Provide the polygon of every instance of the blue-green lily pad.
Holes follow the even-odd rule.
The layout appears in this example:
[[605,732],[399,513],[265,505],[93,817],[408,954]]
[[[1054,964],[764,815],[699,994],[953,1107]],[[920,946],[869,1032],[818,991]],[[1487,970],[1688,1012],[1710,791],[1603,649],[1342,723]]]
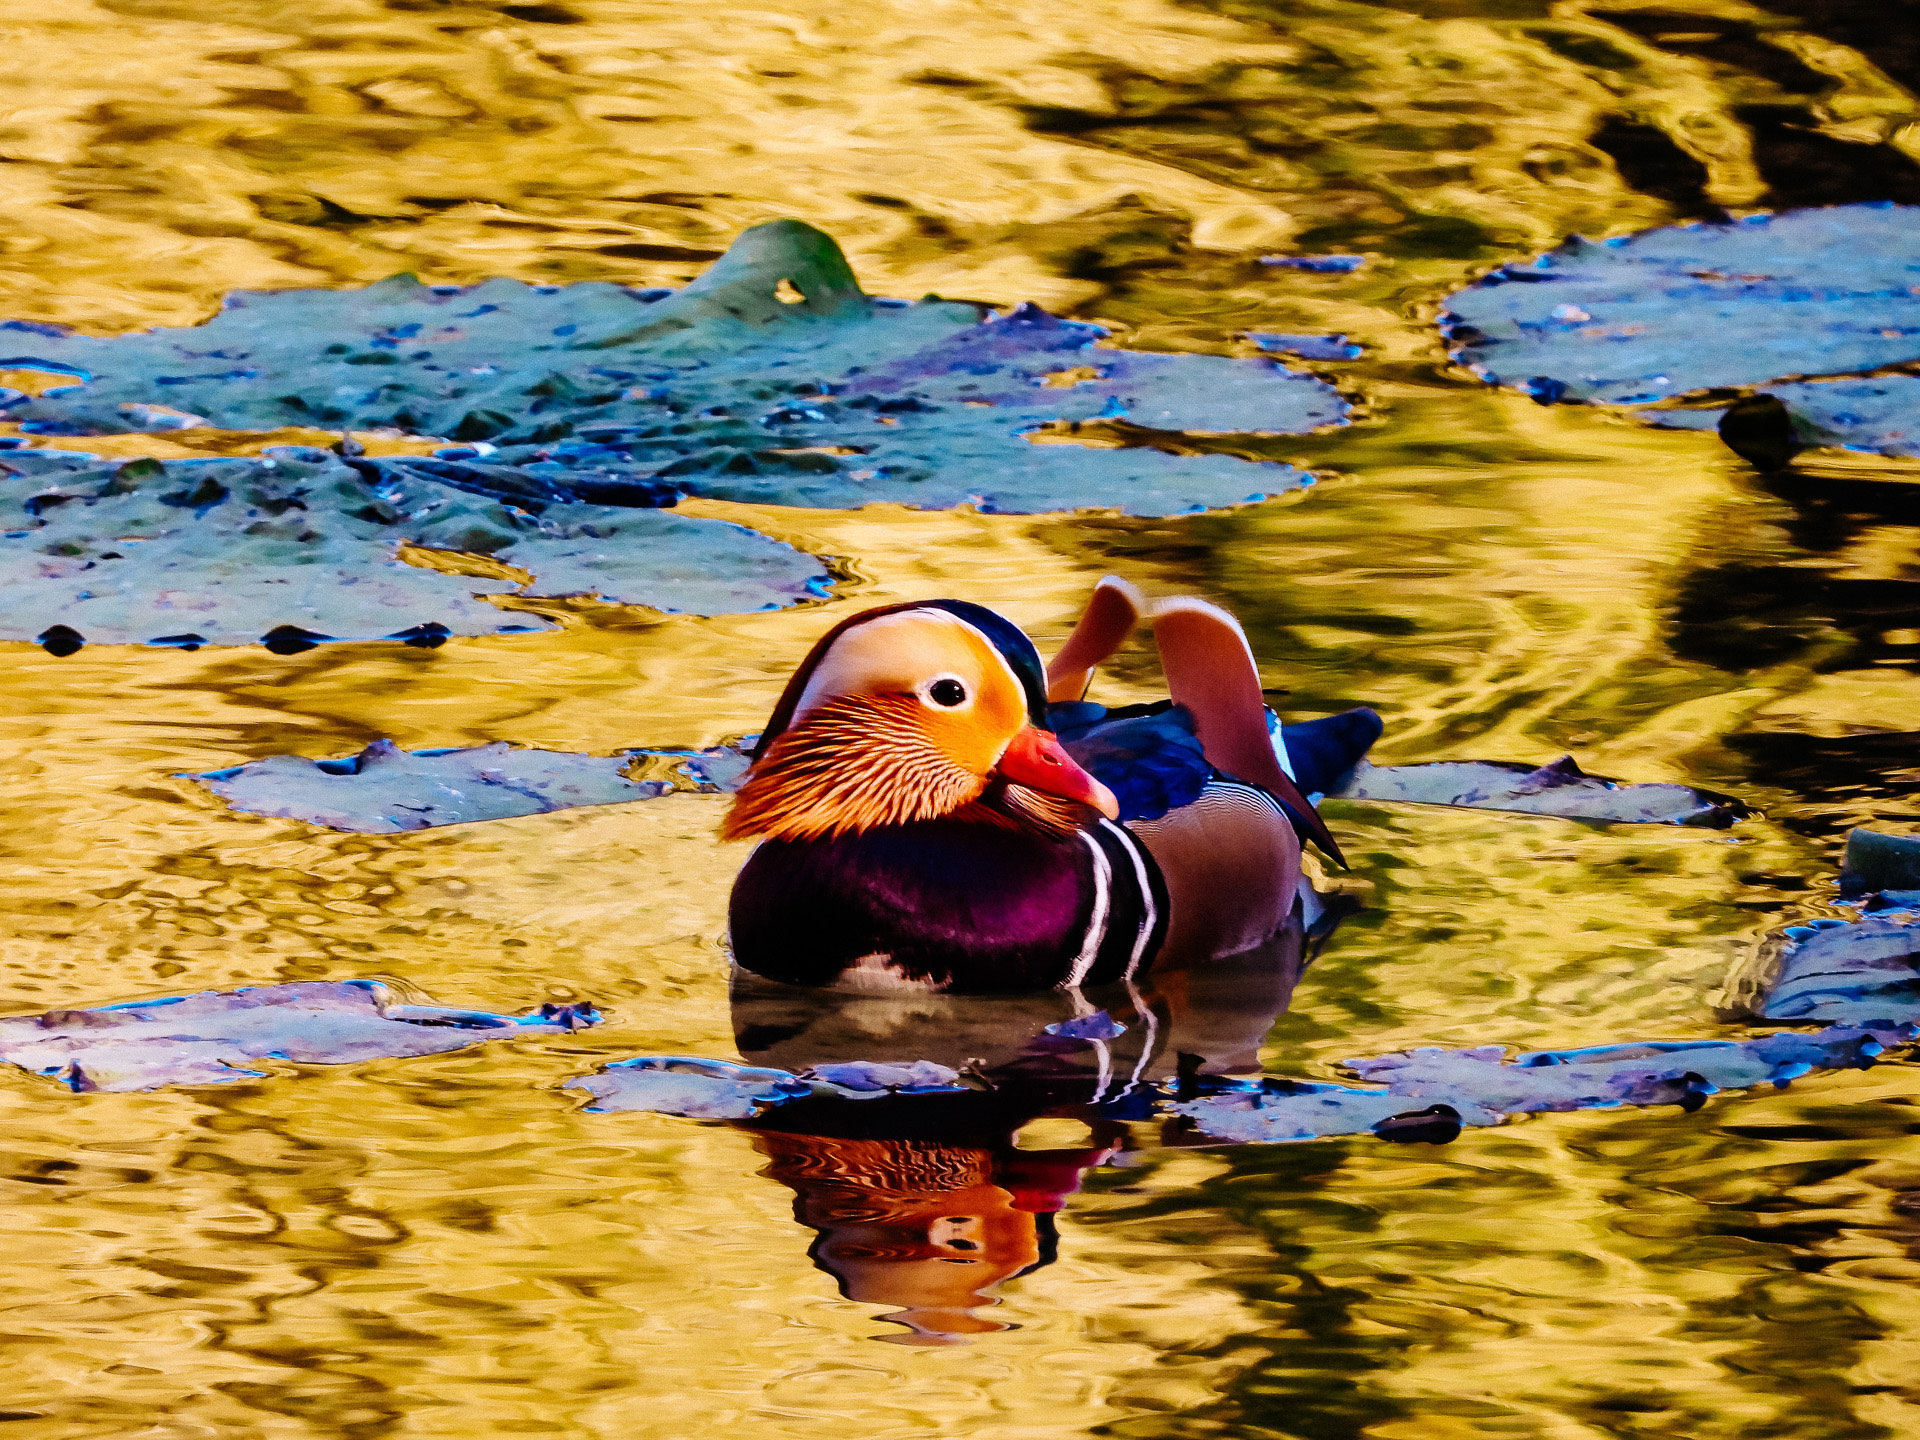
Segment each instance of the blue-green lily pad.
[[1539,399],[1636,405],[1713,387],[1747,387],[1785,378],[1856,373],[1920,359],[1920,208],[1871,203],[1753,217],[1729,223],[1662,228],[1599,243],[1577,238],[1530,262],[1506,265],[1451,297],[1441,323],[1458,359],[1491,383],[1521,388]]
[[74,1092],[145,1091],[168,1085],[206,1085],[264,1076],[252,1063],[266,1058],[304,1064],[339,1064],[445,1053],[493,1040],[531,1034],[563,1034],[599,1023],[602,1017],[591,1004],[549,1004],[524,1017],[397,1002],[386,986],[368,979],[255,987],[0,1019],[0,1061],[58,1081]]
[[[729,789],[746,770],[747,756],[737,747],[725,746],[706,751],[638,750],[606,756],[513,747],[501,742],[470,748],[402,751],[389,740],[378,740],[350,758],[315,761],[296,756],[277,756],[193,777],[238,810],[265,816],[297,819],[345,832],[390,833],[654,798],[675,790]],[[636,763],[648,773],[635,775]]]
[[[1772,383],[1761,392],[1777,397],[1787,409],[1793,428],[1804,441],[1882,454],[1920,458],[1920,377],[1898,374],[1822,381]],[[1712,429],[1719,424],[1724,408],[1688,408],[1647,411],[1647,418],[1665,428]]]
[[[289,446],[259,459],[116,463],[70,452],[19,450],[0,452],[0,639],[37,640],[62,654],[93,642],[177,645],[261,643],[288,654],[328,640],[397,639],[430,646],[448,637],[548,628],[538,617],[489,604],[482,595],[590,596],[663,610],[710,614],[775,608],[828,593],[829,578],[819,560],[741,526],[664,511],[576,504],[515,507],[425,479],[360,472],[324,451]],[[403,546],[439,567],[406,563]]]
[[[1818,1070],[1868,1067],[1887,1049],[1912,1043],[1914,1026],[1890,1024],[1871,1027],[1835,1026],[1810,1034],[1777,1034],[1744,1041],[1648,1042],[1521,1054],[1509,1062],[1500,1046],[1483,1046],[1465,1050],[1419,1049],[1345,1064],[1363,1078],[1385,1086],[1375,1089],[1281,1080],[1176,1104],[1171,1107],[1213,1138],[1240,1143],[1272,1143],[1375,1131],[1389,1138],[1429,1138],[1420,1132],[1444,1116],[1456,1126],[1493,1126],[1514,1115],[1628,1106],[1679,1105],[1692,1111],[1717,1091],[1784,1084]],[[1395,1126],[1392,1122],[1428,1119],[1427,1127]]]
[[[1309,478],[1287,465],[1180,452],[1179,434],[1300,434],[1345,421],[1349,408],[1325,382],[1259,358],[1143,353],[1103,347],[1106,331],[1022,305],[1008,314],[930,297],[914,304],[866,297],[831,238],[797,221],[778,221],[750,230],[700,278],[680,291],[638,291],[599,281],[554,288],[498,279],[473,287],[426,286],[404,275],[361,290],[236,292],[205,325],[98,338],[15,322],[17,348],[0,365],[75,377],[36,398],[16,393],[4,413],[31,433],[102,434],[206,424],[245,431],[306,424],[342,429],[389,428],[456,441],[435,460],[370,462],[503,496],[659,506],[681,493],[789,505],[849,507],[877,501],[1026,513],[1094,506],[1160,516],[1235,504],[1295,489]],[[1118,448],[1028,441],[1037,432],[1105,418],[1144,428],[1149,443]]]
[[1777,970],[1757,1012],[1765,1019],[1798,1023],[1818,1022],[1852,1024],[1920,1024],[1920,892],[1884,896],[1884,907],[1852,923],[1826,918],[1809,925],[1789,927],[1771,943],[1778,945]]

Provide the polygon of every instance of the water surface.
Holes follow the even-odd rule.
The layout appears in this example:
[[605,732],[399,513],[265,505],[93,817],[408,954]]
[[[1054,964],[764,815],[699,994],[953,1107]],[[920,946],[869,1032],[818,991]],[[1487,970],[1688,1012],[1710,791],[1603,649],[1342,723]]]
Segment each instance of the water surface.
[[[1864,456],[1815,456],[1796,477],[1758,478],[1711,437],[1488,391],[1450,367],[1428,324],[1448,289],[1559,240],[1761,208],[1920,196],[1920,24],[1904,5],[1487,0],[671,5],[622,0],[506,5],[450,0],[50,0],[0,20],[0,314],[105,331],[203,318],[228,288],[362,284],[404,269],[431,280],[684,282],[751,222],[792,214],[838,235],[871,292],[1041,303],[1115,326],[1142,348],[1234,352],[1247,330],[1347,332],[1367,354],[1332,374],[1364,407],[1354,428],[1273,446],[1323,477],[1304,497],[1179,521],[759,510],[692,501],[840,561],[842,599],[780,614],[700,620],[563,604],[564,632],[399,647],[6,654],[0,1000],[15,1013],[246,983],[366,976],[493,1011],[589,997],[614,1017],[591,1033],[172,1094],[74,1097],[22,1076],[8,1080],[0,1287],[9,1433],[37,1437],[848,1436],[1698,1437],[1919,1436],[1920,1143],[1905,1063],[1678,1110],[1548,1116],[1431,1147],[1342,1140],[1275,1148],[1183,1148],[1153,1128],[1036,1121],[1022,1147],[1103,1152],[1057,1219],[1057,1257],[948,1316],[971,1343],[915,1346],[895,1304],[847,1299],[813,1257],[803,1157],[737,1127],[584,1112],[561,1080],[635,1051],[735,1056],[721,935],[737,850],[713,838],[722,801],[699,794],[406,836],[345,836],[230,813],[179,775],[274,754],[505,741],[602,752],[637,743],[709,744],[756,728],[805,645],[853,606],[942,593],[991,603],[1055,641],[1102,572],[1230,604],[1292,717],[1370,703],[1388,720],[1379,758],[1549,760],[1739,793],[1768,812],[1727,832],[1608,827],[1480,812],[1330,805],[1363,906],[1307,972],[1262,1053],[1270,1072],[1332,1078],[1339,1059],[1421,1044],[1559,1045],[1742,1034],[1714,1018],[1714,992],[1765,930],[1829,911],[1846,828],[1920,823],[1920,468]],[[1144,647],[1099,682],[1102,699],[1151,697],[1159,676]],[[1351,276],[1272,269],[1262,254],[1372,254]]]

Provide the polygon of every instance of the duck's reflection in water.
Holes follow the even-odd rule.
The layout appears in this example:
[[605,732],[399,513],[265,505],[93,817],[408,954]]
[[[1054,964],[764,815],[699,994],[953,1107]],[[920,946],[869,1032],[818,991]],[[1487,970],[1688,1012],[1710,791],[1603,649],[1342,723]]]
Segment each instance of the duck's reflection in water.
[[[1129,1121],[1150,1115],[1148,1088],[1188,1088],[1200,1074],[1257,1075],[1262,1041],[1287,1006],[1310,951],[1302,929],[1292,924],[1259,948],[1199,966],[1158,968],[1148,981],[1098,992],[966,997],[909,992],[857,994],[786,987],[737,971],[732,996],[737,1045],[747,1063],[791,1070],[861,1061],[933,1061],[963,1072],[977,1090],[881,1094],[872,1099],[805,1098],[776,1106],[746,1124],[769,1162],[763,1173],[794,1191],[796,1220],[818,1234],[808,1253],[850,1300],[899,1307],[885,1318],[907,1327],[898,1343],[941,1344],[1010,1326],[977,1312],[998,1304],[994,1287],[1052,1262],[1058,1249],[1055,1217],[1090,1172],[1129,1146]],[[1077,1130],[1074,1144],[1048,1147],[1044,1130]],[[1041,1119],[1077,1120],[1079,1126],[1034,1126]]]

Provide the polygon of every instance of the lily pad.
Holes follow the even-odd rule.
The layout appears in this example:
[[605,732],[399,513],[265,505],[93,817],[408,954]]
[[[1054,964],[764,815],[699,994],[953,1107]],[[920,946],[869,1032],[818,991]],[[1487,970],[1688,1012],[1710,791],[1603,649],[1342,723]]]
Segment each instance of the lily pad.
[[1213,1138],[1238,1143],[1271,1143],[1377,1131],[1394,1138],[1386,1127],[1418,1107],[1440,1107],[1460,1125],[1488,1127],[1516,1114],[1669,1104],[1695,1109],[1716,1091],[1785,1083],[1816,1070],[1865,1067],[1891,1047],[1912,1042],[1912,1025],[1877,1025],[1872,1028],[1839,1025],[1810,1034],[1779,1034],[1746,1041],[1652,1042],[1522,1054],[1509,1062],[1498,1045],[1461,1050],[1419,1049],[1345,1064],[1364,1079],[1385,1082],[1383,1090],[1281,1080],[1174,1104],[1170,1108]]
[[1736,799],[1672,783],[1629,784],[1583,773],[1571,756],[1536,768],[1509,762],[1475,761],[1375,767],[1362,760],[1344,788],[1331,792],[1337,798],[1447,805],[1549,815],[1606,822],[1655,823],[1722,829],[1752,813],[1751,808]]
[[[72,375],[77,384],[13,398],[4,413],[32,433],[99,434],[206,424],[247,431],[297,424],[347,429],[389,428],[456,441],[435,459],[367,462],[393,473],[427,474],[489,494],[658,505],[681,493],[787,505],[846,507],[881,501],[1026,513],[1100,506],[1159,516],[1234,504],[1295,489],[1309,478],[1288,466],[1213,454],[1172,454],[1181,433],[1297,434],[1344,422],[1349,408],[1325,382],[1264,360],[1107,349],[1105,330],[1022,306],[1007,314],[932,297],[914,304],[866,297],[831,238],[794,220],[749,229],[702,277],[680,291],[638,291],[599,281],[554,288],[498,279],[473,287],[427,286],[403,275],[361,290],[236,292],[205,325],[99,338],[15,323],[20,350],[0,366]],[[1037,430],[1094,419],[1120,419],[1159,435],[1131,449],[1027,441]]]
[[[471,748],[402,751],[389,740],[378,740],[350,758],[315,761],[295,756],[278,756],[193,777],[238,810],[266,816],[292,818],[338,830],[363,833],[390,833],[654,798],[677,789],[731,789],[747,768],[747,756],[736,746],[703,751],[636,750],[605,756],[512,747],[502,741]],[[630,772],[650,758],[655,775],[636,777]]]
[[[595,595],[622,603],[707,614],[774,608],[828,593],[829,579],[819,560],[738,525],[652,510],[558,503],[531,511],[402,474],[369,477],[322,450],[289,446],[257,459],[110,462],[71,452],[15,450],[0,454],[0,639],[37,640],[63,654],[87,642],[185,645],[262,643],[288,653],[328,640],[397,639],[430,646],[448,637],[549,628],[539,618],[489,604],[481,595]],[[407,564],[403,552],[432,563]]]
[[1809,926],[1792,926],[1770,943],[1776,948],[1774,977],[1758,1010],[1763,1019],[1801,1023],[1882,1024],[1920,1024],[1920,893],[1884,897],[1894,903],[1853,923],[1828,918]]
[[1790,377],[1851,374],[1920,359],[1920,208],[1868,203],[1660,229],[1598,243],[1577,238],[1530,262],[1506,265],[1451,297],[1441,323],[1458,359],[1491,383],[1522,388],[1539,400],[1641,404],[1712,387],[1746,387]]
[[75,1092],[151,1090],[162,1086],[214,1084],[264,1076],[251,1063],[265,1058],[314,1064],[342,1064],[374,1059],[446,1053],[491,1040],[530,1034],[565,1033],[599,1023],[601,1018],[591,1005],[549,1005],[522,1017],[394,1002],[387,987],[371,980],[303,982],[0,1019],[0,1059],[34,1074],[55,1079]]
[[857,1101],[892,1094],[924,1094],[962,1089],[956,1071],[927,1061],[896,1063],[854,1062],[818,1066],[798,1073],[695,1057],[642,1056],[611,1064],[597,1074],[570,1079],[562,1087],[585,1090],[595,1098],[585,1109],[596,1112],[650,1112],[706,1119],[749,1119],[768,1107],[810,1095]]

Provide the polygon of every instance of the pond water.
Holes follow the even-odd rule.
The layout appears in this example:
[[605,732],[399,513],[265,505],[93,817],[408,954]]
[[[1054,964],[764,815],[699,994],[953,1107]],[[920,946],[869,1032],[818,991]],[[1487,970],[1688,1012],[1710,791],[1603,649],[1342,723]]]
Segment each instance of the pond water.
[[[0,1003],[15,1014],[246,984],[369,977],[438,1003],[505,1011],[590,999],[610,1015],[599,1029],[192,1090],[78,1096],[21,1074],[4,1080],[4,1433],[37,1437],[888,1436],[1846,1437],[1920,1436],[1920,1115],[1904,1061],[1679,1108],[1553,1114],[1427,1146],[1359,1139],[1197,1148],[1145,1121],[974,1120],[874,1153],[657,1115],[589,1113],[563,1081],[635,1052],[738,1058],[722,943],[726,892],[743,850],[714,838],[724,799],[703,793],[401,835],[351,835],[234,813],[182,776],[273,755],[506,742],[603,753],[638,744],[712,745],[758,728],[804,647],[853,607],[943,594],[990,603],[1056,644],[1101,573],[1231,606],[1290,719],[1368,703],[1387,721],[1376,758],[1553,761],[1738,794],[1766,813],[1721,831],[1330,801],[1360,905],[1305,974],[1260,1052],[1268,1073],[1333,1080],[1342,1059],[1422,1045],[1560,1046],[1757,1034],[1716,1018],[1715,993],[1769,929],[1836,911],[1838,850],[1850,825],[1920,826],[1920,466],[1830,451],[1763,479],[1707,434],[1492,390],[1451,366],[1431,324],[1447,292],[1554,243],[1737,211],[1920,196],[1920,24],[1902,8],[1854,1],[1096,0],[686,6],[639,0],[45,0],[0,19],[0,314],[105,332],[203,319],[228,289],[360,285],[406,269],[432,281],[685,283],[750,223],[789,214],[834,233],[873,294],[1042,302],[1157,350],[1245,353],[1245,331],[1347,334],[1362,358],[1318,364],[1359,407],[1348,429],[1262,443],[1320,478],[1309,490],[1245,509],[1174,519],[783,509],[687,501],[835,560],[838,598],[774,613],[703,619],[547,601],[557,632],[306,651],[6,648]],[[115,454],[246,454],[247,438],[198,431],[88,443]],[[911,1231],[906,1260],[987,1254],[999,1303],[885,1253]],[[1132,647],[1097,685],[1109,702],[1158,694],[1151,648]],[[1369,254],[1351,274],[1262,265],[1262,255]],[[885,1172],[837,1218],[820,1173]],[[1041,1223],[980,1166],[1064,1204]]]

